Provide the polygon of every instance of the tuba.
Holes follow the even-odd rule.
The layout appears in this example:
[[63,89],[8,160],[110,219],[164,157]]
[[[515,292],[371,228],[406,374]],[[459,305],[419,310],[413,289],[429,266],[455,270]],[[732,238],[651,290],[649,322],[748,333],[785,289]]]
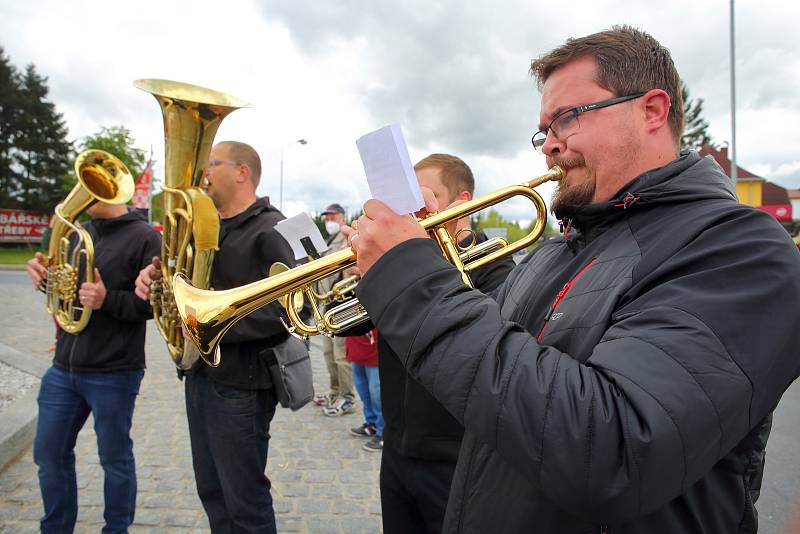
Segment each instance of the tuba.
[[[309,296],[309,286],[315,282],[354,265],[357,257],[351,247],[332,254],[243,286],[223,291],[211,291],[194,288],[185,277],[179,274],[173,280],[175,302],[188,336],[203,355],[218,354],[218,345],[225,332],[240,319],[255,310],[273,301],[282,299],[296,333],[304,335],[326,334],[330,335],[368,319],[366,312],[357,299],[353,299],[321,315],[312,299],[311,305],[317,324],[312,326],[303,323],[296,312],[296,294],[301,293]],[[419,222],[437,242],[445,258],[457,267],[465,283],[471,286],[469,273],[526,247],[537,241],[546,228],[547,209],[543,200],[534,188],[550,180],[557,181],[563,179],[564,171],[555,165],[544,175],[519,185],[506,187],[488,195],[458,205],[425,218]],[[477,247],[461,250],[446,228],[448,224],[516,196],[527,198],[533,203],[537,214],[536,224],[528,235],[511,243],[499,238],[486,241]]]
[[133,196],[134,186],[133,178],[124,163],[113,155],[101,150],[91,149],[80,153],[75,160],[74,169],[78,182],[67,196],[55,209],[55,218],[48,253],[49,258],[47,281],[47,308],[62,329],[71,335],[81,332],[88,323],[92,310],[81,305],[76,298],[81,282],[94,282],[94,253],[93,242],[89,234],[76,220],[81,213],[98,201],[110,204],[125,204]]
[[[152,79],[134,81],[134,86],[153,95],[161,106],[165,135],[165,182],[163,187],[164,213],[161,259],[161,280],[153,281],[150,298],[155,322],[161,335],[166,342],[170,356],[178,369],[187,369],[195,362],[197,353],[185,345],[173,297],[172,278],[177,272],[185,276],[197,287],[205,288],[209,286],[214,255],[218,248],[219,218],[212,200],[201,187],[203,173],[215,135],[223,119],[237,109],[247,106],[245,102],[220,92],[180,82]],[[218,360],[203,359],[211,365],[218,365]]]

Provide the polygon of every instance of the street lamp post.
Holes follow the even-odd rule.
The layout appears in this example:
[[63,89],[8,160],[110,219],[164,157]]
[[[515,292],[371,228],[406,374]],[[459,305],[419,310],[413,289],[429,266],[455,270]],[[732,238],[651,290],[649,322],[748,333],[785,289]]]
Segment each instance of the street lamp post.
[[299,139],[287,145],[286,145],[281,149],[280,168],[280,174],[279,197],[279,210],[282,211],[283,209],[283,189],[284,167],[284,153],[285,149],[297,143],[301,145],[305,145],[309,142],[305,139]]

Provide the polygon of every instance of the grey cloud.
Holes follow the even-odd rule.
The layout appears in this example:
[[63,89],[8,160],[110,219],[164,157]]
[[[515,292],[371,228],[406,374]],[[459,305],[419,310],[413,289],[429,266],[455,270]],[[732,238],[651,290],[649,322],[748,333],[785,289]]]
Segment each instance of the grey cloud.
[[[365,64],[359,68],[364,74],[356,90],[377,127],[396,121],[402,124],[409,143],[424,150],[432,142],[460,154],[481,154],[503,157],[511,156],[526,146],[532,127],[537,121],[534,115],[537,98],[535,85],[526,75],[530,57],[518,47],[525,35],[511,38],[501,46],[496,38],[496,30],[509,21],[490,22],[499,16],[492,7],[470,8],[469,4],[453,3],[447,5],[413,2],[404,4],[347,2],[307,4],[285,1],[272,1],[264,7],[266,18],[281,20],[289,29],[297,45],[306,53],[313,56],[324,56],[335,43],[342,40],[365,44]],[[512,10],[501,15],[507,18],[517,12]]]

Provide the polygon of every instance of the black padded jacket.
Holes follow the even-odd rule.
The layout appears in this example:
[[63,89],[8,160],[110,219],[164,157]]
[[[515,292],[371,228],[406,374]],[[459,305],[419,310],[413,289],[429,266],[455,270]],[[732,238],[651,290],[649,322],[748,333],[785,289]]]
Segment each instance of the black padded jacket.
[[754,499],[761,472],[769,417],[784,391],[800,373],[796,334],[800,327],[800,254],[785,231],[769,214],[737,203],[733,185],[714,162],[690,152],[667,165],[638,176],[609,201],[558,214],[567,225],[566,235],[542,245],[516,268],[494,299],[463,286],[457,273],[426,239],[410,240],[390,250],[363,277],[356,292],[381,333],[410,371],[467,429],[451,491],[443,532],[687,534],[755,532]]

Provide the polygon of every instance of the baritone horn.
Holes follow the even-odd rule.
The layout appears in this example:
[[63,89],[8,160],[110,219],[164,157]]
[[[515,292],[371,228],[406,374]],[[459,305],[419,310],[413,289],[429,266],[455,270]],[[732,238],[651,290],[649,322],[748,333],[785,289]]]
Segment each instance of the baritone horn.
[[76,158],[74,169],[78,182],[67,196],[55,209],[55,218],[48,250],[49,258],[47,280],[47,308],[62,329],[72,335],[84,330],[89,321],[92,310],[78,302],[77,295],[80,284],[84,282],[94,283],[94,251],[92,238],[76,219],[83,212],[98,201],[110,204],[126,204],[134,193],[134,180],[125,164],[115,156],[102,150],[91,149],[81,152]]
[[[508,187],[432,215],[419,222],[439,244],[445,258],[458,268],[465,282],[469,284],[469,273],[526,247],[537,241],[546,228],[547,210],[544,200],[533,188],[545,182],[562,180],[565,171],[555,165],[544,175],[522,184]],[[355,251],[351,247],[241,287],[220,291],[209,291],[193,287],[184,276],[179,274],[174,277],[173,288],[177,310],[185,326],[186,333],[202,354],[208,355],[215,353],[221,338],[232,325],[253,311],[271,302],[303,291],[315,282],[354,265],[356,261]],[[460,250],[446,228],[448,224],[516,196],[527,198],[535,205],[537,219],[533,229],[527,236],[512,243],[506,243],[489,252],[479,254],[474,258]],[[327,333],[323,324],[311,333]],[[309,325],[294,325],[302,332]],[[362,308],[359,312],[363,320],[367,317]],[[287,311],[296,307],[289,305]]]
[[[230,113],[248,105],[237,98],[209,89],[181,82],[153,79],[143,79],[134,81],[134,86],[153,95],[161,108],[165,135],[165,182],[163,186],[164,212],[162,247],[160,256],[162,278],[153,282],[150,297],[155,323],[166,344],[172,360],[179,369],[189,369],[198,355],[185,345],[173,299],[172,278],[175,273],[184,274],[197,287],[205,288],[209,286],[214,255],[218,248],[219,218],[213,202],[201,187],[204,171],[216,133],[223,119]],[[210,366],[218,365],[218,359],[205,359]]]

